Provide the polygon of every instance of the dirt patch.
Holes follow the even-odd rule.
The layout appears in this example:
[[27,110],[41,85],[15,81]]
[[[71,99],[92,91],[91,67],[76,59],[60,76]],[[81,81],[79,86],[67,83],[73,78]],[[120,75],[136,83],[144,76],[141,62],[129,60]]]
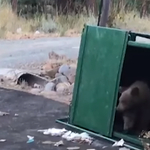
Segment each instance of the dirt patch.
[[[72,98],[72,95],[74,86],[75,76],[76,72],[77,60],[68,59],[65,55],[59,55],[53,52],[52,52],[48,54],[49,58],[49,59],[41,68],[41,69],[36,71],[37,76],[38,75],[41,76],[47,80],[49,82],[45,85],[38,85],[36,82],[34,85],[30,85],[25,79],[22,79],[26,81],[21,81],[21,83],[20,84],[16,84],[16,79],[10,79],[3,77],[1,77],[1,79],[0,86],[5,88],[12,89],[16,89],[20,91],[23,91],[31,93],[37,95],[43,95],[44,97],[51,98],[57,101],[63,102],[64,103],[69,104]],[[29,79],[30,81],[33,79]],[[34,73],[35,75],[35,72],[33,72]]]

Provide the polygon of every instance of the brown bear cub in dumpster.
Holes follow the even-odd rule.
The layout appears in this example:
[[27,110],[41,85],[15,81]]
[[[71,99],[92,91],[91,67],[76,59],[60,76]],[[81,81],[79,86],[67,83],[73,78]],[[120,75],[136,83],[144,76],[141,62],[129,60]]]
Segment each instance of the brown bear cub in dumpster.
[[121,93],[121,95],[119,99],[119,103],[117,107],[117,111],[122,113],[123,117],[124,125],[123,129],[128,132],[133,131],[138,134],[143,130],[147,130],[149,129],[150,119],[150,90],[146,82],[140,81],[135,81],[131,86],[119,89]]

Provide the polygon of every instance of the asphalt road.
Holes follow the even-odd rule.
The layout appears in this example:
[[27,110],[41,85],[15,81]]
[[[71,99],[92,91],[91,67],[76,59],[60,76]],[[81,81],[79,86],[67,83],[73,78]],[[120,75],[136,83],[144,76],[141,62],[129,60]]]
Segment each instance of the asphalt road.
[[37,65],[42,63],[48,60],[48,53],[51,51],[53,51],[59,54],[64,54],[71,58],[77,58],[78,54],[79,47],[80,43],[80,38],[61,37],[59,38],[41,38],[35,39],[7,40],[0,40],[0,68],[7,68],[5,67],[14,68],[20,68],[23,66],[34,65],[36,64]]
[[[105,145],[105,150],[119,150],[119,148],[117,147],[112,147],[112,143],[97,141],[100,144],[96,145],[94,143],[91,145],[84,144],[80,144],[77,142],[68,142],[60,137],[57,137],[48,135],[44,135],[41,133],[37,132],[38,130],[52,128],[61,128],[59,129],[66,128],[67,130],[66,126],[62,126],[54,121],[59,118],[66,117],[68,113],[68,105],[39,96],[34,95],[27,93],[19,91],[11,90],[0,88],[0,111],[4,111],[10,114],[7,116],[2,116],[0,117],[1,121],[0,126],[0,139],[6,139],[6,141],[4,142],[0,142],[0,149],[3,150],[66,150],[68,146],[69,147],[73,147],[76,146],[80,147],[81,150],[93,149],[98,150],[103,150]],[[51,144],[42,144],[43,141],[48,141],[57,142],[61,140],[65,141],[64,142],[64,146],[56,147],[55,147]],[[34,142],[28,144],[27,141],[28,140],[27,135],[34,136]],[[15,114],[19,114],[16,117]]]

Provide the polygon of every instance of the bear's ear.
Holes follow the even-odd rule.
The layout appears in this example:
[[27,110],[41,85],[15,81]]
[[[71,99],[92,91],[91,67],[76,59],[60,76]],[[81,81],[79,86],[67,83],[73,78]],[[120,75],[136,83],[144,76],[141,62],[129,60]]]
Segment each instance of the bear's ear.
[[119,93],[122,94],[126,89],[127,91],[127,87],[124,87],[120,86],[119,89]]
[[139,88],[137,87],[133,88],[131,91],[131,95],[135,96],[139,95]]

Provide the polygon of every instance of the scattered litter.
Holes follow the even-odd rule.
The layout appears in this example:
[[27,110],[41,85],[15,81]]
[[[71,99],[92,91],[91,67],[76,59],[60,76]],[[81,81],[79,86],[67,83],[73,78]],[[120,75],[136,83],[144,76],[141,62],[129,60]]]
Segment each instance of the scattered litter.
[[21,28],[17,28],[16,32],[19,33],[23,32],[22,31],[22,29]]
[[48,135],[56,136],[60,136],[64,134],[67,130],[65,128],[61,129],[51,128],[43,130],[38,130],[38,132],[43,132],[43,134]]
[[40,32],[38,30],[34,33],[36,34],[40,34]]
[[49,141],[46,141],[42,142],[42,144],[55,144],[56,142]]
[[49,128],[50,129],[38,130],[38,132],[41,132],[46,135],[58,136],[62,136],[62,138],[67,140],[68,141],[79,141],[81,144],[81,142],[85,142],[89,144],[91,144],[93,139],[94,138],[91,138],[88,134],[84,132],[80,134],[79,133],[75,133],[71,131],[67,131],[64,127],[63,129]]
[[80,149],[80,147],[67,147],[67,150],[76,150]]
[[131,150],[129,148],[123,147],[124,148],[119,148],[119,150]]
[[5,142],[7,140],[5,139],[0,139],[0,142]]
[[0,111],[0,116],[4,116],[9,115],[9,113]]
[[86,141],[84,142],[91,143],[92,142],[92,138],[85,132],[84,132],[80,134],[81,138],[81,141]]
[[61,137],[67,140],[68,141],[77,141],[86,142],[90,144],[91,144],[92,140],[92,139],[88,134],[84,132],[80,134],[69,131],[67,132]]
[[56,147],[64,145],[63,141],[61,140],[62,141],[55,142],[49,141],[45,141],[41,143],[43,144],[54,144],[55,147],[56,145]]
[[40,85],[35,83],[33,86],[35,88],[41,88],[41,86]]
[[54,146],[56,146],[56,147],[64,145],[63,141],[62,140],[60,141],[55,143]]
[[20,115],[18,114],[13,115],[16,117]]
[[123,146],[124,144],[124,140],[122,139],[119,141],[115,142],[112,146],[114,147],[119,146]]
[[68,141],[76,140],[80,140],[81,139],[80,134],[69,131],[67,132],[61,137],[67,140]]
[[27,135],[28,140],[27,143],[30,143],[34,142],[34,137]]
[[62,135],[62,138],[66,139],[72,132],[71,131],[67,131],[66,133]]
[[108,148],[107,147],[107,146],[103,146],[102,149]]

